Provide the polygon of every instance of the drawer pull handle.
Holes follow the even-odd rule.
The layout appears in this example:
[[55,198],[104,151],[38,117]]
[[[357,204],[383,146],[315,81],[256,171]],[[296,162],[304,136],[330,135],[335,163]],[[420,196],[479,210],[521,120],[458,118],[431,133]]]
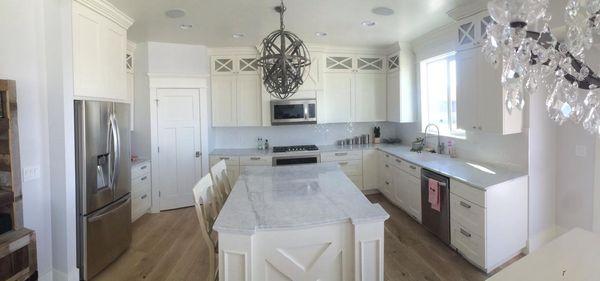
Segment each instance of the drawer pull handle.
[[220,157],[220,160],[230,160],[230,157]]
[[259,160],[262,158],[260,157],[252,157],[249,159],[254,160]]
[[147,168],[147,165],[143,165],[145,166],[141,166],[140,169],[141,170],[143,170]]
[[468,209],[472,208],[470,207],[472,206],[468,204],[462,201],[461,200],[460,205]]
[[349,154],[347,153],[343,152],[345,153],[336,153],[333,155],[338,156],[345,156]]
[[391,157],[390,156],[386,154],[385,157],[387,158]]
[[145,176],[141,178],[141,181],[143,181],[147,179],[147,176]]
[[385,181],[386,185],[390,185],[391,184],[387,181]]
[[399,159],[395,159],[396,162],[401,163],[403,162]]
[[349,163],[345,161],[343,162],[339,162],[339,165],[345,165],[349,164]]
[[142,197],[141,195],[141,199],[145,199],[147,196],[145,193]]
[[465,236],[466,237],[470,238],[472,235],[468,232],[461,228],[460,229],[461,234]]
[[387,164],[384,165],[386,166],[384,167],[389,168],[389,165]]
[[416,166],[410,165],[409,167],[414,170],[416,170]]

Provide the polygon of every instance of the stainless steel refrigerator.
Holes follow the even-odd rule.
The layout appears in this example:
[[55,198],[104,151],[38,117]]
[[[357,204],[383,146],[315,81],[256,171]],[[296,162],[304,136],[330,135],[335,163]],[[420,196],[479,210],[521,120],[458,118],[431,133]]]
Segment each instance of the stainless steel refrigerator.
[[78,219],[77,226],[77,254],[81,280],[89,280],[115,260],[128,248],[131,241],[131,223],[130,136],[129,125],[130,111],[129,104],[111,102],[91,101],[75,101],[76,186]]

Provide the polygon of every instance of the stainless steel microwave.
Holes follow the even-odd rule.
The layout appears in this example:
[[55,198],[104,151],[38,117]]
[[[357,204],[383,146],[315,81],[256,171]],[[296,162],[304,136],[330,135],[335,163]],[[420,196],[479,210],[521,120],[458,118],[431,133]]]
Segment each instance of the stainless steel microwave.
[[285,100],[271,101],[271,124],[274,125],[309,124],[316,124],[317,120],[316,101],[315,99],[299,99],[295,100]]

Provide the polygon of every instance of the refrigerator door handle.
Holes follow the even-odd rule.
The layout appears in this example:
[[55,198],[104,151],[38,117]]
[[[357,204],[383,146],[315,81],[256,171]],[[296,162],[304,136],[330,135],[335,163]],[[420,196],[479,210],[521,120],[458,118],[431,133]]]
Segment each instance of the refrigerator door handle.
[[114,206],[109,207],[105,210],[101,210],[99,213],[92,216],[88,217],[87,221],[90,222],[94,222],[100,220],[104,217],[113,213],[121,208],[126,205],[131,199],[130,195],[126,197],[117,202],[115,202]]
[[119,175],[120,165],[120,137],[119,132],[118,123],[114,114],[111,114],[109,118],[110,118],[112,138],[113,142],[113,150],[114,154],[113,159],[114,162],[112,166],[113,168],[111,182],[111,186],[113,190],[116,188],[117,180]]

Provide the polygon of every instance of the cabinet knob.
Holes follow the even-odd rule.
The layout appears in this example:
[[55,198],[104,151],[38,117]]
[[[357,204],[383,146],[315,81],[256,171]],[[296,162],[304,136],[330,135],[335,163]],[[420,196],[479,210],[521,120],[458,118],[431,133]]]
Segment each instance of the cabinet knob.
[[477,127],[476,126],[472,126],[473,129],[477,129]]

